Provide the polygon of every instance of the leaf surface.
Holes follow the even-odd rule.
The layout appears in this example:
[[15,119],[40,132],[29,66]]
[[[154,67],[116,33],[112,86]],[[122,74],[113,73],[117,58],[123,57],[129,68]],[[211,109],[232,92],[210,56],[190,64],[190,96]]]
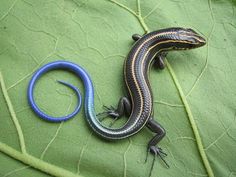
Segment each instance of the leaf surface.
[[[102,111],[102,105],[116,105],[120,97],[126,94],[126,90],[123,80],[123,62],[133,43],[131,37],[133,33],[143,34],[148,31],[175,26],[191,27],[207,38],[207,46],[194,50],[168,53],[167,68],[162,71],[157,71],[154,67],[150,72],[150,77],[154,98],[154,107],[155,119],[167,130],[167,136],[160,142],[160,146],[169,154],[166,158],[171,168],[167,169],[158,157],[155,163],[152,176],[167,177],[171,176],[194,177],[202,176],[231,177],[236,176],[236,158],[232,155],[236,153],[236,84],[235,80],[236,54],[236,4],[234,0],[189,0],[127,1],[101,0],[97,1],[59,0],[44,1],[22,0],[2,0],[0,4],[0,80],[1,84],[0,93],[0,176],[9,176],[13,177],[24,176],[44,177],[52,175],[70,176],[99,177],[109,176],[116,177],[148,176],[152,161],[152,156],[144,163],[147,143],[153,135],[146,128],[131,138],[113,142],[108,142],[97,137],[87,125],[83,111],[67,122],[57,124],[45,122],[36,116],[29,107],[26,94],[28,83],[33,73],[43,65],[51,61],[64,60],[75,62],[87,70],[93,80],[95,88],[95,105],[97,113]],[[70,72],[59,70],[50,72],[43,76],[37,84],[34,94],[38,105],[46,113],[55,116],[61,116],[72,112],[77,101],[73,91],[54,81],[62,80],[79,87],[84,92],[82,81]],[[114,126],[122,126],[126,119],[120,119]],[[105,120],[104,124],[108,125],[111,120]]]

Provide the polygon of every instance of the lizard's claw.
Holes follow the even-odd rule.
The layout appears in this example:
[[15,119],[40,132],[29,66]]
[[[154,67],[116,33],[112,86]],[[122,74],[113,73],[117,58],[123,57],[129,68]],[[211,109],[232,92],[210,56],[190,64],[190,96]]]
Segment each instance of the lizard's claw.
[[168,169],[170,167],[164,158],[164,157],[168,155],[164,152],[163,151],[160,147],[152,146],[151,147],[150,145],[149,150],[153,155],[154,153],[154,156],[159,156],[163,162],[164,162]]
[[[102,112],[97,114],[99,120],[101,121],[105,119],[105,118],[109,116],[115,120],[118,120],[116,119],[120,116],[119,115],[116,110],[113,106],[108,107],[104,105],[103,104],[103,108],[107,111]],[[114,122],[113,121],[110,125],[110,126],[113,125]]]

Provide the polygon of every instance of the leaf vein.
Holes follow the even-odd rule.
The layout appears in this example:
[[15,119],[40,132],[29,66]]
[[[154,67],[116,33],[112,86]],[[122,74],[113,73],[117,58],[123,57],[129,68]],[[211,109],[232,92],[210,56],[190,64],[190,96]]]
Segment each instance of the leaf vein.
[[[64,123],[65,122],[61,122],[56,131],[54,135],[47,145],[43,152],[42,153],[40,157],[40,159],[43,159],[47,151],[51,145],[55,140],[58,135],[60,130],[62,127]],[[66,112],[68,114],[69,111],[71,107],[72,103],[72,98],[71,94],[68,94],[62,93],[58,90],[57,90],[60,94],[64,94],[70,96],[70,103]]]
[[129,8],[122,4],[114,0],[108,0],[111,2],[119,6],[132,14],[137,17],[137,16],[136,12],[135,12]]
[[93,132],[91,130],[91,132],[87,139],[85,144],[83,145],[79,158],[77,168],[77,174],[81,173],[80,172],[80,169],[79,171],[81,161],[84,154],[84,150],[85,152],[87,145],[88,147],[88,143],[92,136]]
[[154,101],[154,103],[160,104],[172,107],[184,107],[184,105],[180,104],[176,104],[170,103],[163,101]]
[[126,155],[130,148],[132,143],[131,139],[129,137],[129,143],[126,150],[125,151],[123,156],[124,162],[124,177],[127,177],[127,166]]
[[186,98],[191,95],[192,92],[199,82],[206,70],[208,66],[209,58],[208,60],[209,56],[209,46],[210,46],[209,42],[215,27],[215,23],[213,23],[210,33],[207,39],[208,43],[207,41],[207,54],[204,66],[202,70],[195,81],[193,85],[186,95]]
[[205,151],[206,151],[215,144],[228,133],[232,126],[235,125],[236,117],[236,113],[234,116],[234,119],[232,123],[230,123],[226,130],[223,132],[222,133],[219,137],[218,135],[218,138],[207,146],[206,148],[205,146]]
[[22,171],[30,167],[31,166],[23,166],[25,167],[18,168],[8,172],[1,177],[7,177],[11,175],[20,171]]
[[20,79],[16,82],[7,88],[8,91],[16,86],[29,77],[38,69],[41,65],[42,64],[50,57],[54,54],[55,54],[55,48],[53,52],[52,52],[44,58],[41,62],[37,64],[37,66],[33,68],[33,70]]
[[26,150],[24,136],[20,125],[15,112],[9,96],[7,92],[7,89],[6,89],[4,80],[1,71],[0,73],[0,81],[1,87],[5,100],[7,104],[8,109],[12,118],[14,124],[17,131],[18,136],[21,149],[22,153],[25,154],[27,153]]
[[153,13],[157,10],[160,4],[160,0],[158,4],[156,4],[156,5],[148,14],[143,17],[143,19],[146,19],[147,18]]
[[13,9],[15,5],[18,0],[15,0],[5,14],[1,17],[0,16],[0,21],[4,20],[10,13],[12,9]]

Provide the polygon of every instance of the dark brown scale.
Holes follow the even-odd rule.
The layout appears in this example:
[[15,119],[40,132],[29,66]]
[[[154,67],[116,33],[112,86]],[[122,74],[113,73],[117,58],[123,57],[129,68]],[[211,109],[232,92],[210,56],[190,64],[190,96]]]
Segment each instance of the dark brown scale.
[[125,113],[130,117],[126,123],[123,127],[116,129],[102,127],[97,133],[103,137],[107,139],[120,139],[128,137],[133,135],[140,131],[145,125],[150,129],[157,134],[149,143],[148,147],[156,145],[163,137],[165,133],[163,128],[159,124],[153,120],[153,99],[149,81],[148,79],[149,71],[149,67],[151,66],[152,60],[158,61],[158,65],[160,69],[164,68],[163,60],[167,52],[171,50],[179,50],[195,48],[205,45],[205,40],[192,30],[181,28],[169,28],[161,30],[152,32],[141,37],[138,35],[134,35],[133,38],[136,42],[133,46],[126,59],[124,63],[124,74],[125,82],[129,92],[130,98],[122,97],[119,102],[117,109],[109,109],[108,114],[116,119],[120,117]]
[[173,50],[179,50],[196,48],[205,45],[206,41],[201,36],[191,29],[179,28],[169,28],[152,32],[143,36],[137,35],[133,35],[132,38],[136,41],[128,55],[124,63],[124,77],[126,85],[128,89],[130,98],[124,97],[121,98],[116,109],[112,107],[106,107],[107,111],[105,113],[115,119],[122,117],[125,113],[129,117],[127,122],[123,127],[116,129],[105,127],[98,122],[94,124],[91,121],[91,125],[96,132],[98,134],[104,138],[111,140],[121,139],[129,137],[137,133],[145,126],[155,134],[149,142],[147,146],[147,155],[149,151],[154,154],[154,158],[149,176],[151,176],[151,172],[153,168],[155,159],[158,154],[168,168],[169,166],[163,158],[167,154],[162,151],[162,149],[157,145],[165,135],[165,130],[153,117],[153,98],[148,76],[150,67],[154,59],[159,69],[164,69],[165,66],[163,61],[168,51]]
[[[142,37],[139,35],[133,35],[133,38],[136,42],[129,53],[125,62],[124,63],[124,74],[125,82],[129,92],[130,98],[122,97],[119,102],[117,109],[111,108],[106,113],[116,119],[125,114],[129,116],[129,119],[123,127],[116,129],[107,128],[101,127],[105,130],[100,129],[97,133],[107,139],[122,139],[133,135],[139,132],[145,125],[156,135],[148,142],[148,152],[154,153],[154,160],[156,155],[159,155],[165,164],[169,167],[165,160],[162,157],[167,155],[157,145],[161,139],[165,136],[165,129],[157,122],[153,119],[153,98],[148,76],[150,67],[154,59],[157,63],[157,66],[162,70],[165,66],[163,60],[168,52],[166,51],[189,49],[200,47],[205,44],[205,40],[194,31],[190,29],[178,28],[168,28],[147,34]],[[153,167],[154,161],[152,162],[151,172]]]

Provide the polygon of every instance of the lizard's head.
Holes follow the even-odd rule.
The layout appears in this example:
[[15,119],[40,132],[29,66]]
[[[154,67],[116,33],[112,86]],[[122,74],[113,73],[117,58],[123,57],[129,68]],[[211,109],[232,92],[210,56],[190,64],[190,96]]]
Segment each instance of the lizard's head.
[[174,32],[175,34],[175,38],[179,41],[178,44],[174,48],[178,50],[185,49],[191,49],[200,47],[206,44],[206,40],[195,31],[193,29],[187,28],[175,28]]

